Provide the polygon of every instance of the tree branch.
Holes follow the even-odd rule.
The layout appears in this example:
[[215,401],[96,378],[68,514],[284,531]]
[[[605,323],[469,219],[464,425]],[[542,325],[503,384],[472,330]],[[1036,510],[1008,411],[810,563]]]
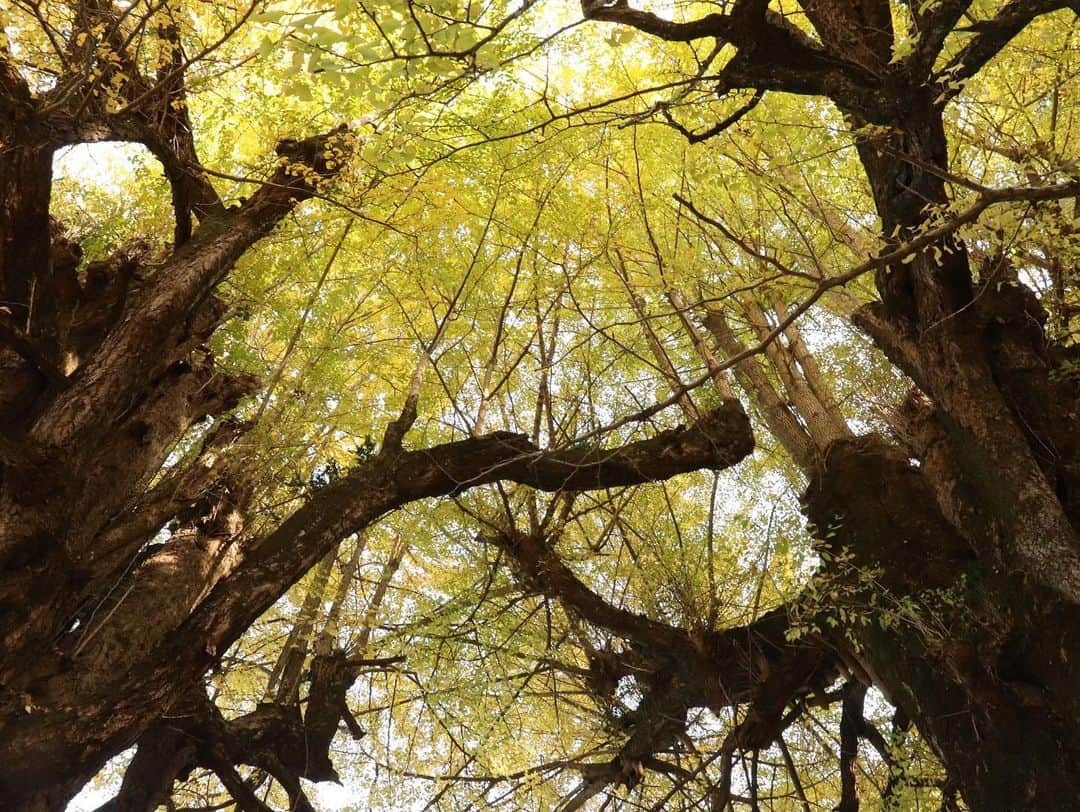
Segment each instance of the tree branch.
[[843,693],[842,713],[840,725],[840,754],[841,798],[835,812],[859,812],[859,803],[856,764],[858,756],[858,745],[860,729],[865,722],[863,715],[863,706],[868,686],[858,681],[852,681],[844,684]]
[[714,13],[686,22],[677,22],[660,17],[654,13],[630,7],[625,0],[582,0],[582,10],[586,19],[622,24],[670,42],[688,42],[708,38],[734,45],[738,51],[721,73],[722,89],[751,88],[759,91],[774,90],[805,95],[824,95],[851,109],[867,109],[877,103],[871,97],[876,78],[860,65],[823,48],[814,39],[763,3],[750,0],[739,0],[730,15]]
[[976,34],[948,64],[934,77],[940,82],[948,83],[945,89],[945,98],[951,98],[959,93],[962,87],[961,81],[973,76],[1018,34],[1037,17],[1064,8],[1072,8],[1076,14],[1080,14],[1080,2],[1076,0],[1011,0],[1002,7],[993,19],[974,23],[970,27],[955,29],[959,31],[972,31]]
[[[132,392],[157,378],[161,371],[176,360],[176,350],[187,351],[188,322],[241,255],[273,229],[298,203],[314,195],[317,183],[337,174],[351,149],[344,127],[300,141],[289,140],[277,145],[282,161],[277,170],[240,208],[220,218],[212,218],[202,223],[190,242],[170,258],[128,302],[125,318],[80,370],[76,379],[35,424],[31,434],[44,444],[62,447],[77,440],[95,445],[94,435],[109,431],[114,419],[130,403]],[[157,347],[159,352],[147,353],[146,347]]]
[[954,29],[958,21],[971,5],[972,0],[939,0],[937,4],[920,19],[919,31],[920,35],[917,43],[912,53],[904,62],[911,75],[918,79],[929,75],[947,37]]
[[695,133],[677,122],[671,114],[667,106],[661,107],[661,112],[668,124],[682,134],[690,144],[699,143],[720,134],[738,122],[758,105],[764,96],[764,90],[756,90],[750,100],[724,119],[703,131]]
[[[753,444],[748,420],[737,402],[729,402],[688,429],[678,429],[616,448],[540,451],[525,436],[503,432],[446,444],[422,451],[381,454],[358,470],[324,488],[268,536],[247,546],[244,559],[220,580],[189,616],[171,629],[164,625],[153,633],[158,643],[146,638],[144,618],[126,621],[141,624],[139,633],[147,645],[130,651],[125,662],[112,661],[118,692],[132,706],[125,711],[152,719],[162,710],[152,706],[158,695],[145,689],[146,684],[194,684],[243,632],[340,539],[363,529],[387,513],[415,500],[457,493],[482,484],[506,480],[549,491],[616,487],[667,478],[687,471],[730,466],[750,452]],[[130,717],[111,707],[102,709],[102,730],[114,724],[130,724]],[[140,690],[124,688],[129,682],[143,686]],[[115,628],[113,634],[123,634],[123,628]]]

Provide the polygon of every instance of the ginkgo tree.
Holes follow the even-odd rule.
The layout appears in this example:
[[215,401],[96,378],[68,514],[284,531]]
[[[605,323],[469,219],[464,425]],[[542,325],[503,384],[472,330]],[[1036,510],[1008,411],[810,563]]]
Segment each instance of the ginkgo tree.
[[[0,54],[0,754],[0,788],[12,809],[60,809],[117,754],[127,754],[99,779],[110,809],[314,807],[310,782],[345,781],[348,803],[402,806],[814,808],[1053,808],[1077,792],[1077,600],[1080,595],[1075,260],[1075,10],[1064,0],[699,3],[654,10],[619,2],[489,4],[340,1],[324,9],[286,3],[18,2],[5,6]],[[106,178],[90,179],[101,141],[139,147]]]

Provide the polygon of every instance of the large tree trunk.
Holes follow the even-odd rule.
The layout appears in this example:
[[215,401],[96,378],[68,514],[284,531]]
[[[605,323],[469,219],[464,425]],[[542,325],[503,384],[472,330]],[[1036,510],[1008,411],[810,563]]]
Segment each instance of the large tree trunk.
[[[868,613],[869,624],[848,629],[860,645],[859,656],[875,684],[916,723],[971,806],[977,809],[1047,809],[1074,792],[1080,741],[1075,723],[1078,712],[1076,655],[1080,641],[1077,610],[1047,589],[988,566],[941,513],[926,478],[899,451],[872,437],[834,444],[825,468],[808,490],[808,513],[820,528],[832,528],[821,548],[835,557],[850,553],[844,564],[827,566],[822,576],[847,589],[844,600]],[[873,587],[859,580],[859,572],[878,573]]]
[[[851,565],[875,572],[898,611],[888,629],[874,623],[853,631],[874,681],[914,721],[974,809],[1050,809],[1077,792],[1080,728],[1080,580],[1076,535],[1078,393],[1076,383],[1052,378],[1056,357],[1042,330],[1046,317],[1030,292],[994,276],[975,282],[963,244],[954,241],[884,269],[876,277],[882,300],[854,316],[918,386],[897,422],[910,447],[902,450],[870,437],[833,443],[807,493],[807,512],[819,530],[822,547],[837,557],[845,547],[855,555]],[[859,145],[886,236],[900,242],[925,228],[935,204],[945,204],[946,145],[940,109],[916,89],[910,89],[910,116],[892,123],[900,134]],[[824,570],[870,600],[870,592],[834,562]]]

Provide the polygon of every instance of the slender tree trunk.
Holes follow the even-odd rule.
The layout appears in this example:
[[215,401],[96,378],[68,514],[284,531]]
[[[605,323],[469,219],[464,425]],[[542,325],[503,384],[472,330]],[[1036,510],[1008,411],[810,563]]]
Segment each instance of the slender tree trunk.
[[301,672],[310,651],[314,636],[314,628],[324,601],[327,586],[336,558],[337,548],[333,548],[316,567],[307,588],[304,599],[270,677],[266,692],[267,700],[287,704],[298,701]]
[[[748,357],[735,364],[733,370],[736,379],[742,388],[747,392],[773,437],[777,440],[799,468],[805,471],[811,470],[821,450],[815,447],[813,439],[787,402],[782,399],[774,384],[769,378],[762,363],[756,357]],[[717,308],[706,313],[705,322],[721,351],[728,357],[734,357],[744,352],[746,348],[733,331],[724,312]]]

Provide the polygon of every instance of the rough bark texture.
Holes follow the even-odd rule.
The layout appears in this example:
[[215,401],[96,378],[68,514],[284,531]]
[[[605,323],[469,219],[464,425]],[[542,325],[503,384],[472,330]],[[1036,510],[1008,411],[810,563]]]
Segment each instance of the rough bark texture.
[[[109,755],[127,746],[199,680],[247,627],[340,540],[403,504],[428,497],[458,493],[470,487],[501,480],[514,481],[549,491],[612,487],[661,478],[704,467],[724,467],[744,456],[753,448],[748,422],[734,401],[690,427],[617,448],[544,453],[534,448],[522,435],[499,433],[418,451],[386,450],[360,469],[325,488],[269,535],[237,544],[240,531],[235,489],[225,485],[220,498],[203,500],[190,535],[180,531],[100,600],[90,600],[96,609],[78,631],[54,630],[53,657],[30,658],[14,649],[6,651],[4,751],[11,755],[1,784],[14,805],[60,807]],[[36,646],[42,632],[19,622],[10,637],[26,646]],[[148,603],[168,595],[168,611],[155,610],[155,624],[147,626]]]

